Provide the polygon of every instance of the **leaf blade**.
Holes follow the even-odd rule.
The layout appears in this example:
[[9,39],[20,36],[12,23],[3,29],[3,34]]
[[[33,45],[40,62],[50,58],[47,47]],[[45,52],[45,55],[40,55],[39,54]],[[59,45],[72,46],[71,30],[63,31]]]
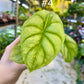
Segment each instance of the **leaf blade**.
[[[21,35],[21,46],[22,56],[24,61],[30,72],[31,72],[40,68],[47,65],[48,64],[54,59],[61,49],[64,42],[65,36],[64,32],[63,27],[62,21],[60,20],[59,16],[54,13],[46,11],[47,10],[44,10],[40,11],[36,13],[29,19],[24,23]],[[31,30],[31,27],[28,25],[31,25],[32,26],[33,24],[33,30],[32,31],[28,31],[26,30]],[[29,35],[32,35],[30,36],[34,35],[34,36],[29,38]],[[52,34],[50,33],[46,33],[48,32],[52,32]],[[42,30],[39,30],[37,29],[40,28]],[[39,27],[37,28],[35,28],[35,27]],[[24,39],[27,38],[26,40]],[[34,24],[35,26],[34,28]]]
[[78,50],[76,42],[69,36],[67,34],[62,48],[61,52],[63,56],[65,61],[71,63],[73,59],[76,55]]
[[12,50],[11,52],[10,59],[11,60],[15,62],[20,64],[24,64],[24,62],[22,58],[21,50],[21,46],[19,42]]

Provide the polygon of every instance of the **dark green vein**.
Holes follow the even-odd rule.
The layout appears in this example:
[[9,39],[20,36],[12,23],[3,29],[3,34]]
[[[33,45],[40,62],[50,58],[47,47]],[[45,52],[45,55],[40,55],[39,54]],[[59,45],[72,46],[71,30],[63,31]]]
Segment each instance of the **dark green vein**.
[[51,24],[57,23],[61,23],[58,21],[55,21],[51,22]]
[[37,35],[40,35],[42,33],[37,33],[30,35],[24,39],[23,43],[28,39]]
[[39,44],[37,44],[35,45],[31,48],[30,49],[27,53],[25,58],[26,62],[27,65],[27,61],[28,55],[30,52],[31,51]]
[[46,29],[46,33],[52,34],[59,37],[62,42],[62,37],[58,34],[54,32],[48,31]]
[[[46,52],[42,44],[41,46],[43,50],[45,59],[46,59]],[[42,61],[45,62],[45,60]]]
[[49,37],[45,35],[45,36],[51,45],[52,45],[54,52],[55,54],[55,48],[53,43]]
[[74,50],[71,46],[70,48],[66,43],[65,46],[68,47],[66,48],[75,52],[75,48]]
[[47,26],[46,30],[50,25],[59,23],[59,21],[54,21],[56,22],[52,22]]
[[31,24],[24,26],[27,27],[34,27],[40,30],[42,30],[42,28],[39,28],[37,25]]
[[39,46],[40,42],[37,46],[38,46],[38,48],[35,54],[35,57],[32,63],[32,66],[36,60],[36,57],[39,51]]
[[45,29],[50,25],[51,21],[51,19],[54,17],[49,15],[52,15],[50,14],[51,13],[47,14],[45,19],[43,29]]
[[[34,48],[37,46],[38,46],[38,47],[37,51],[35,55],[36,55],[39,49],[39,47],[41,43],[43,37],[42,36],[39,42]],[[29,49],[29,52],[27,54],[31,51]],[[32,49],[31,48],[31,50],[32,50]],[[35,58],[36,60],[36,57]],[[34,61],[33,62],[34,64]]]
[[30,27],[31,26],[36,28],[42,30],[42,28],[40,28],[36,25],[32,24],[34,25],[29,25],[26,27]]
[[43,20],[41,21],[44,21],[44,19],[41,15],[37,14],[34,14],[38,16]]

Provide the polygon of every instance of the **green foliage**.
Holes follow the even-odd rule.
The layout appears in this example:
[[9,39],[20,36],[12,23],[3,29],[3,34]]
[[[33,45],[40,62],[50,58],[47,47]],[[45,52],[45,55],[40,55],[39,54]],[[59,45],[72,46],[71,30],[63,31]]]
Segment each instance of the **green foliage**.
[[78,78],[77,80],[80,81],[81,79],[80,70],[80,66],[81,65],[77,64],[76,63],[75,68],[77,72]]
[[[17,44],[13,50],[12,50],[13,56],[11,55],[12,56],[10,57],[15,59],[11,59],[14,60],[16,62],[17,59],[19,64],[21,62],[19,61],[24,61],[24,62],[29,70],[30,72],[34,70],[38,69],[50,63],[56,56],[60,51],[62,48],[64,42],[65,39],[65,41],[65,44],[64,44],[67,48],[67,52],[69,52],[69,57],[68,57],[68,53],[67,55],[64,56],[67,56],[67,58],[71,58],[69,59],[70,63],[71,61],[77,52],[76,50],[77,50],[76,44],[68,35],[66,39],[66,41],[65,38],[65,35],[62,22],[57,14],[55,14],[55,13],[44,10],[40,11],[36,13],[32,16],[24,23],[23,28],[21,34],[21,41],[20,43],[21,47],[21,51],[19,51],[20,50]],[[18,56],[16,56],[16,58],[13,52],[16,52],[16,53],[15,54],[19,54],[18,55]],[[21,58],[21,55],[23,59],[20,59],[19,58],[19,57],[17,57],[20,56],[20,57]],[[71,51],[73,53],[70,57],[70,55]],[[21,53],[18,53],[15,51],[19,50],[17,51]],[[76,49],[75,51],[73,48],[73,47]],[[61,52],[65,52],[65,50],[64,50]],[[73,50],[73,51],[71,50],[72,48]],[[74,54],[73,52],[74,50]],[[68,49],[69,48],[71,49]]]
[[[19,9],[19,19],[24,20],[28,19],[28,15],[27,17],[28,13],[28,9],[24,9],[26,8],[20,6]],[[26,14],[27,14],[27,15],[26,16]]]
[[84,60],[79,60],[75,66],[75,68],[77,72],[77,84],[83,84],[84,81],[81,81],[81,74],[80,69],[83,64],[84,64]]
[[11,43],[14,39],[14,36],[12,34],[8,33],[0,33],[0,53],[1,55],[4,51],[5,47]]
[[79,15],[79,16],[83,16],[84,14],[84,4],[80,3],[74,3],[73,5],[72,3],[70,7],[69,5],[68,11],[70,14],[74,14],[75,13]]
[[6,11],[6,14],[9,14],[9,11]]
[[76,57],[74,58],[77,60],[81,60],[84,56],[84,43],[80,43],[79,45],[78,43],[78,53]]
[[[11,29],[8,29],[6,27],[7,31],[6,31],[4,33],[2,32],[2,33],[0,33],[0,54],[3,54],[4,50],[7,45],[9,45],[15,38],[14,34],[13,34],[14,30],[12,29],[12,30]],[[17,27],[17,34],[19,36],[21,34],[21,26],[19,26]],[[8,32],[7,31],[10,31],[10,33]],[[13,30],[13,31],[12,30]]]
[[[63,25],[59,17],[55,14],[54,13],[43,10],[43,11],[38,12],[35,14],[29,19],[24,23],[23,28],[21,35],[21,43],[22,51],[23,59],[29,70],[30,71],[32,71],[42,67],[50,63],[56,56],[59,52],[61,48],[64,41],[64,36]],[[55,42],[58,41],[57,43]]]
[[20,6],[19,9],[19,15],[23,13],[24,14],[28,13],[28,9],[23,8],[25,7]]
[[[19,42],[13,49],[11,53],[10,61],[11,60],[13,60],[17,63],[24,64],[24,63],[22,59],[21,50],[21,46]],[[14,52],[13,53],[13,51],[14,51]],[[17,59],[16,60],[16,58],[17,58]]]
[[77,54],[77,50],[78,52],[77,48],[77,44],[76,43],[70,36],[66,35],[64,43],[61,51],[64,58],[66,62],[70,62],[71,63],[75,55],[76,57]]
[[81,56],[84,56],[84,43],[81,43],[80,48],[81,48],[80,52]]
[[75,58],[75,59],[77,62],[75,66],[75,67],[77,74],[77,84],[83,84],[84,82],[84,81],[81,81],[81,67],[83,66],[84,62],[84,42],[83,42],[79,44],[78,47],[78,53],[76,57]]
[[76,4],[71,4],[69,7],[68,11],[70,14],[77,13],[77,12],[79,5],[78,3],[74,3]]
[[22,14],[19,15],[19,19],[21,20],[25,20],[28,19],[28,15],[27,17],[26,15],[22,13]]

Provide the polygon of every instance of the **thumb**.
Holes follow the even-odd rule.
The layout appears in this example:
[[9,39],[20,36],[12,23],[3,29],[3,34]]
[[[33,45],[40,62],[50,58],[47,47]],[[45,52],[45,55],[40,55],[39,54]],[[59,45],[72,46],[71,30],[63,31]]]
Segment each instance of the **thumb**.
[[20,64],[13,62],[12,65],[13,63],[13,68],[17,70],[17,71],[20,70],[22,71],[28,68],[26,66],[25,64]]

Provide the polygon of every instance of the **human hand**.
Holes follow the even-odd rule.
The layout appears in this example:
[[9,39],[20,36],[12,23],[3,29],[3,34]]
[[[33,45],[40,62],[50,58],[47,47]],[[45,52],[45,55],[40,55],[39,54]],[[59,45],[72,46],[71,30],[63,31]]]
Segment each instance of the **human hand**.
[[22,72],[22,71],[26,69],[26,66],[23,64],[18,64],[10,60],[9,61],[11,51],[16,44],[20,42],[20,36],[15,40],[11,43],[11,44],[7,46],[3,55],[0,61],[0,84],[15,84],[15,83],[19,77]]

